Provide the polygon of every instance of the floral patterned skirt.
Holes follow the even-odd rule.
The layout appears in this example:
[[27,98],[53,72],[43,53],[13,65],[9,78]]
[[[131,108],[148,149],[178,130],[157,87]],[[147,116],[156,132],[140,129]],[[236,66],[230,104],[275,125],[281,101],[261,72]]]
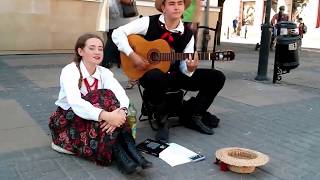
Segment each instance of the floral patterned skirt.
[[[102,131],[100,127],[100,123],[96,121],[88,120],[83,119],[75,114],[71,108],[68,110],[64,110],[59,106],[56,111],[53,113],[49,119],[49,129],[50,127],[53,143],[67,150],[72,152],[76,155],[96,162],[101,165],[107,165],[111,162],[112,158],[112,145],[116,142],[117,138],[116,137],[120,130],[118,127],[112,135],[109,135]],[[88,101],[95,106],[103,109],[109,112],[114,110],[121,105],[112,91],[107,89],[99,89],[90,92],[85,96],[81,97]],[[131,133],[131,130],[127,122],[122,126],[122,129]]]

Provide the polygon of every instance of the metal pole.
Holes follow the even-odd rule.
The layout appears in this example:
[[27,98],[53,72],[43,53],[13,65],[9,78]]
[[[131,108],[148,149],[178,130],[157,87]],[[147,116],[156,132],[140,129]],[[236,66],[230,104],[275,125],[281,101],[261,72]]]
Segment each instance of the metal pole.
[[261,44],[259,52],[259,60],[257,76],[256,75],[255,80],[261,81],[268,80],[267,74],[268,64],[269,53],[270,41],[270,20],[271,4],[271,0],[267,0],[266,8],[265,21],[262,27],[261,41],[260,45]]
[[[203,30],[202,45],[202,51],[205,52],[207,51],[208,40],[209,36],[209,29],[205,28]],[[209,12],[210,0],[206,0],[205,14],[204,25],[204,26],[209,27],[208,25],[209,17]]]
[[227,33],[227,39],[229,39],[229,28],[228,26]]
[[245,40],[247,37],[247,30],[248,32],[247,28],[247,24],[245,27]]

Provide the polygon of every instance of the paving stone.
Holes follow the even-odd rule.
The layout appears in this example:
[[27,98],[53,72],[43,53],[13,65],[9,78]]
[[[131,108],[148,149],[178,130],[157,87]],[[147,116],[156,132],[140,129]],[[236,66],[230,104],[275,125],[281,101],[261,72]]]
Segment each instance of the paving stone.
[[12,151],[14,152],[2,153],[0,155],[0,163],[11,165],[13,165],[14,167],[15,163],[19,160],[17,159],[24,158],[24,155],[22,151]]
[[64,170],[68,178],[69,177],[70,179],[79,180],[85,180],[85,179],[87,180],[92,178],[88,173],[88,172],[82,169],[75,170],[71,170],[67,168],[65,169]]
[[33,180],[37,179],[46,180],[55,180],[59,179],[65,180],[69,180],[62,170],[57,169],[50,171],[46,172],[42,172],[38,170],[29,171],[23,172],[21,174],[23,178],[23,179],[28,180]]
[[81,167],[84,169],[86,169],[88,172],[93,171],[99,170],[105,168],[102,166],[97,165],[92,161],[91,161],[84,159],[73,156],[67,155],[63,155],[65,156],[69,156],[66,158],[72,158],[74,161],[75,162]]
[[64,155],[60,157],[55,159],[55,160],[61,168],[67,171],[74,171],[81,170],[85,171],[86,169],[79,165],[80,164],[76,162],[75,159],[70,156],[66,155]]
[[37,171],[40,173],[44,173],[49,172],[54,170],[59,169],[59,167],[56,162],[53,161],[48,159],[44,160],[39,160],[35,161],[30,158],[24,162],[20,164],[17,164],[17,168],[19,172],[23,173]]
[[0,165],[0,179],[3,180],[21,179],[19,175],[17,173],[14,167],[10,166],[6,166],[2,167]]
[[[8,57],[4,58],[3,62],[5,62],[8,66],[13,67],[29,67],[41,65],[49,66],[52,65],[61,65],[66,64],[69,62],[68,59],[72,59],[72,55],[70,54],[56,54],[52,56],[44,55],[18,55],[14,57]],[[41,59],[40,61],[38,60]]]
[[260,180],[280,180],[279,178],[274,176],[267,171],[269,170],[264,170],[267,168],[263,167],[258,167],[253,174],[253,176]]
[[[231,86],[226,88],[226,90],[222,91],[220,95],[227,98],[247,104],[255,106],[260,106],[274,104],[283,103],[294,100],[294,101],[298,100],[302,98],[310,98],[314,97],[314,95],[302,92],[297,91],[297,90],[285,87],[280,87],[261,84],[250,81],[242,80],[235,80],[231,81],[227,81],[226,86]],[[243,93],[243,90],[234,91],[237,87],[241,87],[245,89],[246,93]],[[244,87],[243,84],[247,84],[247,87]],[[294,99],[288,97],[292,97],[296,97]],[[242,84],[242,86],[239,85]]]
[[50,147],[48,143],[48,146],[43,147],[39,147],[30,149],[27,149],[23,150],[25,157],[30,159],[30,161],[35,161],[51,159],[57,159],[63,156],[61,153],[57,153],[57,152],[51,149],[51,145],[50,143]]

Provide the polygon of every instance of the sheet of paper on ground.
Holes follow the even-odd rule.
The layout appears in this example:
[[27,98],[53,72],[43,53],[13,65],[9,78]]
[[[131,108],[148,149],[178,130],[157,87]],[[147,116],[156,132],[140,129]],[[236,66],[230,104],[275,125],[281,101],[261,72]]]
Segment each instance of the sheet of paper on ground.
[[198,154],[182,146],[175,143],[169,143],[169,147],[168,147],[159,154],[159,158],[163,160],[169,164],[170,166],[174,167],[174,166],[186,163],[191,162],[190,156],[191,157],[196,155]]

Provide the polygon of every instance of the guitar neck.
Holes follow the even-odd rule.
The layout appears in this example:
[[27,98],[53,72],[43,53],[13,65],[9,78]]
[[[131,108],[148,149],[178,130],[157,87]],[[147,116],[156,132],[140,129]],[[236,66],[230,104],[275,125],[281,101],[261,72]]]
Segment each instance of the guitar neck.
[[[183,60],[189,58],[190,55],[193,59],[194,53],[176,53],[172,52],[170,53],[157,53],[158,57],[161,61],[166,61]],[[219,54],[217,53],[199,52],[198,51],[199,60],[214,60],[219,59]]]

